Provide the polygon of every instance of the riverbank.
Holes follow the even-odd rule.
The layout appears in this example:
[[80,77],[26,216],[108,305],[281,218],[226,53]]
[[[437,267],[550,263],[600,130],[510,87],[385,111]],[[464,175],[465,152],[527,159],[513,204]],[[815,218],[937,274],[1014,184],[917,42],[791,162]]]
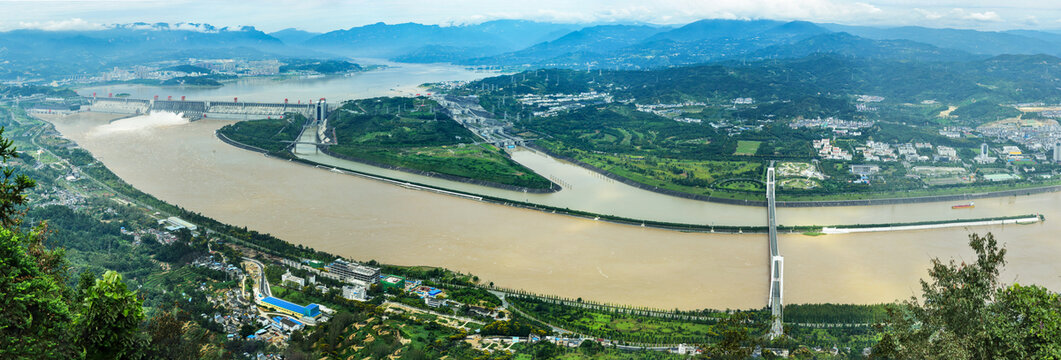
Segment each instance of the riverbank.
[[[776,201],[776,206],[780,208],[837,207],[854,206],[870,206],[912,204],[923,203],[953,201],[965,201],[977,199],[1016,196],[1023,196],[1055,192],[1061,192],[1061,185],[1051,185],[1053,186],[1034,187],[1006,190],[961,194],[869,199],[845,200]],[[748,200],[734,199],[692,194],[651,186],[625,178],[576,159],[554,153],[543,147],[528,142],[526,147],[555,158],[563,160],[579,166],[621,183],[644,190],[687,199],[732,205],[766,207],[766,200]]]

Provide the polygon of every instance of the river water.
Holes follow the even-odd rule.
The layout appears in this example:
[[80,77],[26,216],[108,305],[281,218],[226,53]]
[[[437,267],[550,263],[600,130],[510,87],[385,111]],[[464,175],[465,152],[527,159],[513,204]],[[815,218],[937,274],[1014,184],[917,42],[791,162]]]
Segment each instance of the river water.
[[[767,301],[767,250],[765,234],[731,235],[677,232],[602,222],[503,206],[417,190],[266,157],[224,144],[214,137],[213,131],[230,122],[211,120],[188,123],[143,117],[118,121],[118,126],[106,124],[115,116],[89,113],[64,117],[47,116],[64,135],[78,142],[127,182],[159,198],[228,223],[271,233],[284,239],[359,260],[374,259],[393,264],[441,266],[475,274],[498,285],[564,296],[666,308],[759,308]],[[1044,224],[820,236],[782,235],[778,243],[785,260],[785,303],[878,303],[909,297],[919,291],[918,279],[926,276],[931,257],[972,259],[966,242],[968,233],[992,231],[1007,245],[1009,264],[1002,276],[1004,281],[1041,284],[1055,290],[1061,289],[1061,247],[1056,220],[1061,218],[1061,193],[979,200],[972,211],[955,211],[944,203],[778,210],[779,224],[820,224],[875,223],[1042,213],[1048,218]],[[665,196],[636,189],[525,149],[512,157],[544,175],[563,181],[569,187],[560,193],[539,195],[499,191],[491,194],[625,216],[678,222],[763,225],[765,214],[761,208],[714,204]],[[385,95],[388,90],[376,88],[360,96]],[[345,167],[361,166],[318,157]]]
[[350,74],[349,76],[331,76],[311,78],[301,77],[246,77],[226,83],[221,87],[175,86],[158,86],[135,84],[116,84],[82,88],[77,90],[79,95],[104,97],[110,94],[128,93],[131,99],[150,99],[157,95],[161,100],[170,97],[177,99],[184,95],[189,100],[232,101],[237,97],[239,101],[280,103],[287,99],[292,103],[300,102],[307,103],[323,97],[331,101],[380,96],[409,96],[421,92],[416,88],[423,83],[443,81],[464,81],[478,79],[499,74],[493,71],[473,71],[453,66],[433,64],[416,64],[394,63],[376,59],[369,59],[358,63],[369,64],[380,64],[388,66],[382,69]]

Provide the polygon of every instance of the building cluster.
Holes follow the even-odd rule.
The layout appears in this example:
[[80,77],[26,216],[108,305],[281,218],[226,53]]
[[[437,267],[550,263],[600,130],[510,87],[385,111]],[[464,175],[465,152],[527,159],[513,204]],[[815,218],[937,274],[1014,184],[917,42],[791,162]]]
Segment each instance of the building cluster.
[[189,63],[195,66],[206,68],[222,74],[258,76],[263,75],[274,75],[279,74],[282,63],[276,60],[252,60],[230,59],[194,59],[189,59]]
[[818,155],[824,159],[837,160],[852,160],[852,155],[838,146],[831,145],[831,139],[823,139],[819,140],[813,140],[813,148],[818,151]]
[[818,117],[813,119],[796,119],[788,125],[793,129],[804,128],[825,128],[832,129],[835,133],[854,136],[861,136],[861,129],[873,126],[875,122],[869,121],[843,120],[832,117],[822,118]]
[[635,104],[636,110],[653,114],[665,117],[677,117],[684,114],[683,108],[693,106],[706,106],[706,104],[701,102],[683,102],[685,103],[671,104],[651,104],[647,105],[639,104]]
[[96,75],[87,76],[80,76],[56,82],[52,85],[63,85],[92,83],[116,81],[149,80],[164,81],[181,77],[192,77],[210,75],[206,73],[165,70],[174,65],[187,64],[212,70],[217,73],[231,75],[258,76],[276,75],[280,73],[280,67],[284,64],[277,60],[212,59],[200,59],[190,58],[182,61],[169,61],[157,63],[150,66],[136,65],[124,68],[116,67]]
[[856,106],[856,111],[861,112],[865,112],[874,111],[878,110],[878,108],[865,103],[857,103]]
[[1032,152],[1045,152],[1051,150],[1053,146],[1061,141],[1061,125],[1058,125],[1053,122],[1046,122],[1035,126],[1029,126],[1013,123],[995,124],[991,126],[985,126],[975,129],[979,134],[985,137],[993,138],[998,142],[1002,143],[1007,142],[1012,142],[1020,145]]
[[735,105],[749,105],[754,104],[754,99],[749,97],[739,97],[741,98],[737,98],[733,99],[732,103]]
[[229,338],[235,337],[242,326],[248,324],[254,324],[258,322],[258,312],[254,306],[242,292],[238,289],[231,289],[218,293],[208,293],[206,296],[208,302],[219,310],[210,316],[207,314],[199,314],[204,318],[209,319],[221,325],[224,331],[229,334]]
[[937,132],[942,136],[950,138],[960,138],[964,135],[968,136],[972,133],[972,129],[968,127],[957,127],[951,126],[942,128]]
[[586,106],[613,102],[614,98],[610,94],[591,91],[578,94],[552,94],[542,95],[528,94],[517,97],[517,101],[526,106],[530,106],[545,109],[538,111],[534,111],[532,115],[540,117],[547,117],[554,116],[560,113],[582,108]]
[[[305,279],[288,273],[283,275],[282,282],[296,284],[300,288],[310,284],[316,284],[316,277],[319,276],[339,281],[345,284],[341,289],[343,297],[349,300],[368,301],[368,290],[371,285],[380,283],[381,272],[379,268],[346,261],[342,259],[337,259],[326,265],[318,261],[305,259],[298,261],[283,258],[282,263],[287,266],[304,270],[311,274]],[[322,292],[328,290],[324,288]]]
[[857,95],[856,97],[857,101],[865,103],[872,103],[881,102],[886,99],[885,98],[880,96],[868,95]]

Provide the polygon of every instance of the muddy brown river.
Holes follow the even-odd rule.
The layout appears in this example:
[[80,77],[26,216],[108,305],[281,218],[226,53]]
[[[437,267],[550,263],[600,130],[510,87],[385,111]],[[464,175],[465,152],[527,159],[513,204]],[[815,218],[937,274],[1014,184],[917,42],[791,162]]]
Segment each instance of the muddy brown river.
[[[88,113],[63,117],[48,116],[60,132],[79,143],[130,184],[159,198],[228,223],[273,234],[289,241],[359,260],[373,259],[392,264],[439,266],[475,274],[498,285],[563,296],[665,308],[756,308],[765,306],[767,297],[767,247],[765,235],[728,235],[679,232],[615,224],[510,207],[417,190],[271,158],[230,146],[216,139],[212,132],[229,122],[212,120],[190,123],[164,118],[141,118],[108,124],[114,115]],[[785,257],[785,303],[879,303],[908,297],[919,291],[918,279],[925,276],[931,257],[971,259],[967,233],[992,231],[1008,246],[1008,262],[1003,281],[1042,284],[1056,291],[1061,289],[1061,244],[1056,220],[1061,219],[1061,194],[976,200],[978,214],[1044,214],[1048,220],[1041,224],[818,236],[782,235],[779,248]],[[882,222],[927,216],[953,216],[947,203],[871,207],[778,210],[780,224],[817,224],[876,219]],[[721,224],[733,219],[761,225],[761,209],[699,204],[702,214]],[[673,198],[676,211],[686,211],[685,199]],[[540,170],[561,173],[578,171],[559,167]],[[667,208],[652,210],[666,216]]]

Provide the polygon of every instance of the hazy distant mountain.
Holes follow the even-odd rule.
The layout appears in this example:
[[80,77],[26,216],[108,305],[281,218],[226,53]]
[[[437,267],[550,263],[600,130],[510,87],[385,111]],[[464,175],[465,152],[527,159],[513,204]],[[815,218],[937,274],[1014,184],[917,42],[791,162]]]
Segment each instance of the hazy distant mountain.
[[[494,54],[520,49],[545,39],[549,39],[551,35],[570,30],[573,25],[566,25],[517,20],[498,20],[475,25],[453,26],[424,25],[415,23],[393,24],[378,23],[344,30],[338,30],[319,35],[305,41],[304,44],[319,49],[331,51],[347,55],[389,58],[411,54],[422,58],[436,50],[447,58],[454,57],[448,54],[466,51],[471,55]],[[434,62],[429,59],[420,59],[423,61]]]
[[426,45],[405,53],[391,57],[390,60],[399,62],[416,63],[455,63],[468,58],[475,58],[493,55],[498,53],[498,48],[490,46],[485,46],[477,47],[471,46],[465,47],[457,46],[435,45]]
[[280,40],[284,43],[290,45],[296,45],[321,34],[322,33],[309,32],[293,28],[289,28],[267,34]]
[[465,60],[460,63],[467,64],[510,65],[535,64],[549,62],[555,58],[567,56],[583,56],[598,57],[619,49],[638,43],[666,29],[657,27],[638,25],[601,25],[586,28],[572,32],[555,40],[537,44],[525,49],[496,56]]
[[694,22],[675,29],[657,34],[646,40],[650,42],[661,40],[670,40],[676,42],[692,42],[723,38],[745,38],[785,24],[785,22],[769,20],[737,20],[715,19],[707,19]]
[[555,41],[539,44],[523,50],[485,58],[465,60],[462,64],[501,65],[526,65],[534,67],[562,67],[647,68],[686,65],[734,58],[771,46],[791,43],[830,31],[808,22],[784,22],[768,20],[702,20],[678,28],[666,29],[643,26],[593,27],[574,32]]
[[928,61],[932,62],[943,61],[964,61],[974,59],[978,57],[960,50],[945,49],[930,45],[907,40],[872,40],[841,32],[823,34],[807,38],[791,44],[776,45],[761,49],[748,54],[747,58],[756,59],[798,58],[818,53],[828,53],[851,57],[897,60]]
[[281,41],[251,27],[231,28],[216,28],[207,24],[132,23],[115,26],[104,30],[74,31],[14,30],[0,33],[0,57],[4,60],[0,67],[0,76],[6,77],[21,76],[27,77],[61,75],[95,72],[108,67],[169,59],[179,56],[187,56],[203,58],[222,55],[226,57],[259,58],[266,54],[284,55],[297,53],[286,47]]
[[[854,35],[877,40],[909,40],[928,44],[943,48],[956,49],[975,54],[997,55],[1004,54],[1061,54],[1061,38],[1050,33],[1029,31],[994,32],[958,29],[939,29],[911,26],[906,27],[884,28],[822,24],[831,30],[847,32]],[[1031,34],[1036,34],[1039,36],[1027,36]]]

